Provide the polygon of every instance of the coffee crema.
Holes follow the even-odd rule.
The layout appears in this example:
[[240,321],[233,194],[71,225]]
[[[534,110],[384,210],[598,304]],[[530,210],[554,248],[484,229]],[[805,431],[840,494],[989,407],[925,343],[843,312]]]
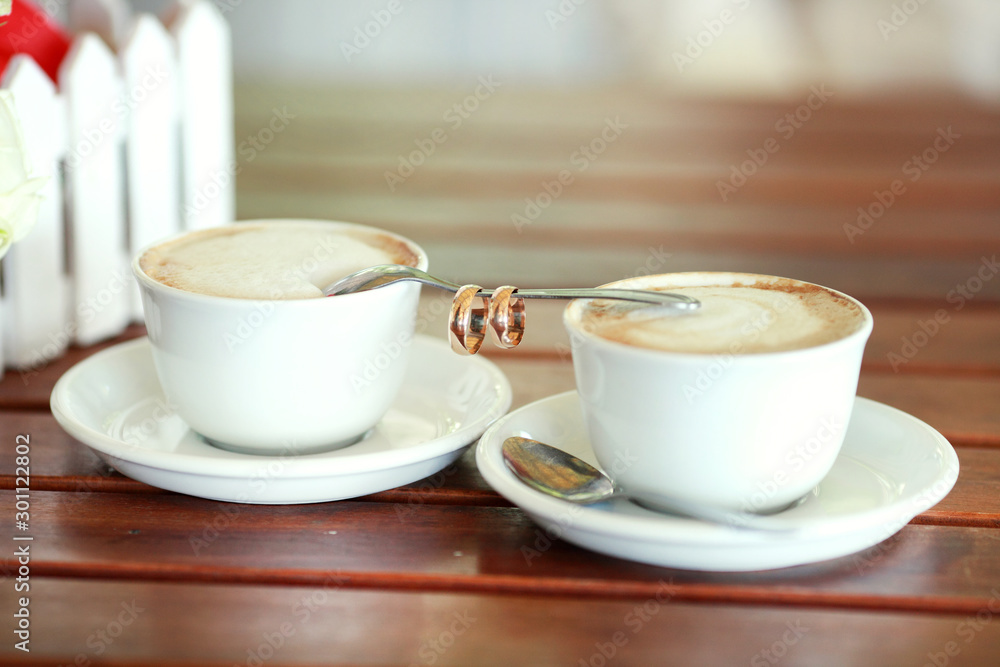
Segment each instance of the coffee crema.
[[702,307],[687,314],[618,301],[596,300],[574,311],[582,329],[602,338],[632,346],[675,352],[713,354],[749,354],[787,351],[823,345],[846,337],[862,328],[866,320],[862,308],[858,304],[838,293],[819,286],[789,279],[741,274],[675,274],[661,277],[656,284],[640,280],[632,280],[614,285],[615,287],[664,291],[687,295],[699,300]]
[[140,269],[158,283],[186,291],[213,296],[249,299],[302,299],[323,297],[322,289],[354,271],[381,264],[397,264],[417,266],[420,257],[409,245],[390,235],[364,231],[350,226],[338,227],[322,223],[300,222],[278,222],[274,223],[241,223],[193,232],[150,248],[139,259]]

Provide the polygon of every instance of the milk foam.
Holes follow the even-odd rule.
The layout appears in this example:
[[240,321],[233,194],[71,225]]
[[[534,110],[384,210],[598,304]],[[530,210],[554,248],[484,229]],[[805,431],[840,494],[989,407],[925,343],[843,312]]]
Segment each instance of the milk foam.
[[348,227],[338,228],[320,223],[296,222],[265,223],[243,223],[196,232],[152,248],[140,258],[140,267],[146,275],[163,284],[187,291],[210,295],[251,299],[299,299],[323,297],[322,289],[342,277],[357,270],[380,264],[417,264],[419,258],[410,247],[393,237]]
[[644,288],[684,294],[698,299],[702,305],[697,311],[685,314],[623,302],[603,300],[593,302],[583,310],[579,320],[582,328],[603,338],[636,346],[677,352],[719,354],[750,354],[800,349],[824,344],[846,337],[863,326],[864,316],[858,305],[838,294],[817,286],[790,280],[751,276],[747,281],[731,284]]

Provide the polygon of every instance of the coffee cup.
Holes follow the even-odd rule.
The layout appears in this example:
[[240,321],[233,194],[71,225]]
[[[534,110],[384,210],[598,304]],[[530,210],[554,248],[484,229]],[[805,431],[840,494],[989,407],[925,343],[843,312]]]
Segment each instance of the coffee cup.
[[427,254],[412,241],[380,229],[351,223],[301,220],[264,220],[184,233],[149,246],[136,256],[131,266],[138,282],[155,368],[166,398],[190,428],[218,447],[243,453],[295,455],[328,451],[359,441],[380,421],[401,389],[412,339],[420,285],[405,281],[375,290],[325,298],[321,289],[347,273],[377,264],[403,264],[427,269]]
[[655,506],[657,494],[738,513],[768,513],[787,507],[811,491],[826,476],[838,456],[854,403],[863,351],[874,324],[870,312],[859,301],[837,291],[798,280],[753,274],[697,272],[638,277],[611,283],[608,287],[662,290],[687,294],[700,300],[701,308],[687,313],[604,300],[576,300],[565,309],[564,322],[570,336],[576,384],[588,435],[597,459],[622,488]]

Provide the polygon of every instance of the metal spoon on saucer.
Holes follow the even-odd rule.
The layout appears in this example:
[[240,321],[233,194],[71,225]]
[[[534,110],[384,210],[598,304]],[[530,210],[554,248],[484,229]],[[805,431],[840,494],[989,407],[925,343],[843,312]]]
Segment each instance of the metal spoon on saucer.
[[[464,286],[432,276],[414,267],[399,265],[379,265],[355,272],[341,279],[324,289],[324,296],[334,296],[379,288],[400,281],[413,281],[441,289],[456,292]],[[625,300],[669,307],[682,310],[695,310],[701,305],[696,299],[683,295],[664,292],[607,288],[593,288],[567,289],[517,289],[514,294],[518,297],[529,298],[569,299],[576,298],[601,298]],[[477,294],[489,294],[491,290],[480,290]]]
[[[573,455],[535,440],[516,436],[507,438],[502,445],[502,454],[507,468],[530,487],[566,501],[581,504],[590,504],[608,500],[615,497],[633,498],[615,486],[612,480],[599,470]],[[789,523],[762,515],[734,512],[702,506],[662,494],[657,497],[657,505],[673,509],[676,514],[738,529],[786,532],[797,529]]]

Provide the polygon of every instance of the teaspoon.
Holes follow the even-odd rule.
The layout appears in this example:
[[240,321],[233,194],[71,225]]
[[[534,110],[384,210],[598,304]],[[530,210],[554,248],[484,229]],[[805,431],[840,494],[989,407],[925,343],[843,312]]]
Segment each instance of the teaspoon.
[[[612,480],[601,471],[573,455],[535,440],[516,436],[507,438],[502,445],[503,458],[508,469],[530,487],[563,500],[580,504],[590,504],[618,497],[628,498],[647,508],[652,509],[617,487]],[[658,493],[655,502],[657,506],[671,509],[672,513],[734,528],[780,532],[792,531],[796,528],[787,522],[757,514],[729,511],[699,505]],[[644,494],[646,498],[653,500],[652,496]]]
[[[454,292],[463,287],[455,283],[432,276],[416,268],[402,265],[379,265],[355,272],[337,281],[324,289],[324,296],[335,296],[379,288],[398,281],[414,281],[430,286]],[[582,298],[601,298],[625,300],[670,307],[683,310],[694,310],[700,306],[700,302],[689,296],[664,292],[607,288],[583,288],[579,289],[517,289],[515,293],[518,297],[563,299]],[[490,290],[482,290],[477,293],[490,293]]]

